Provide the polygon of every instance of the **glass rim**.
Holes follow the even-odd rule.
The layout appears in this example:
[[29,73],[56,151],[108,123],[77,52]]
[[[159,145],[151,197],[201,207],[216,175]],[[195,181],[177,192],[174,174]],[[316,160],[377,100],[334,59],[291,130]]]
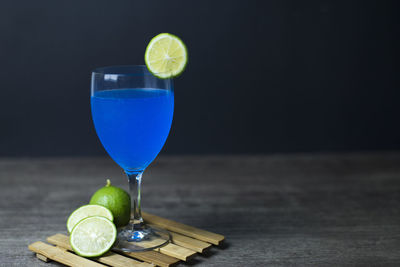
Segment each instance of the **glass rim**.
[[[129,76],[138,76],[149,75],[153,76],[157,78],[154,74],[161,74],[164,72],[153,73],[149,71],[146,65],[112,65],[108,66],[98,67],[92,70],[92,74],[99,75],[108,75]],[[115,69],[115,71],[111,70]]]

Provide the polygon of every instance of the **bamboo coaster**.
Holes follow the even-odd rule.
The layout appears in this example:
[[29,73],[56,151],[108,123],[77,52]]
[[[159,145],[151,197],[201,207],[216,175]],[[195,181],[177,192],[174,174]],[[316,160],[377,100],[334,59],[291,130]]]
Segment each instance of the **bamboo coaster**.
[[[159,217],[159,216],[143,213],[146,222],[156,225],[169,231],[171,236],[171,243],[151,251],[139,252],[131,252],[127,253],[118,251],[112,252],[111,251],[100,257],[94,258],[85,258],[74,254],[69,242],[69,237],[63,234],[58,234],[48,237],[47,240],[51,245],[38,241],[28,246],[30,250],[36,253],[36,257],[45,262],[52,260],[70,266],[109,266],[120,267],[124,266],[141,267],[150,267],[155,265],[164,267],[168,267],[176,264],[180,261],[187,261],[194,257],[198,253],[202,253],[214,244],[220,244],[224,238],[223,236],[190,226]],[[148,241],[147,247],[151,245]]]

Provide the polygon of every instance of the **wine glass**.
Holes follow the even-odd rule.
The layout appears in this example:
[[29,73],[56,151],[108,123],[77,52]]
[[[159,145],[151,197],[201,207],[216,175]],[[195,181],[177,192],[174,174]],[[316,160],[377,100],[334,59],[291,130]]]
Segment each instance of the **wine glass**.
[[133,65],[131,66],[114,66],[98,68],[92,72],[91,87],[91,106],[93,122],[98,136],[103,146],[110,156],[124,171],[128,177],[131,199],[131,221],[126,227],[119,229],[115,249],[127,252],[149,250],[166,244],[170,238],[169,233],[162,229],[145,224],[141,215],[141,185],[142,173],[155,158],[163,147],[170,130],[173,116],[174,102],[174,93],[172,79],[160,79],[149,72],[145,65]]

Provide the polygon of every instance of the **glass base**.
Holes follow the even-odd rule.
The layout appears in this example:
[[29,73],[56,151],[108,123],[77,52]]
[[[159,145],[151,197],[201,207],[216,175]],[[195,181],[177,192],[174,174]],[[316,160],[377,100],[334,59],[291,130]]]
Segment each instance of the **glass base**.
[[118,231],[117,240],[113,248],[114,250],[126,252],[136,252],[152,250],[162,246],[168,244],[171,238],[169,233],[165,230],[157,227],[153,225],[145,224],[139,227],[135,224],[135,228],[133,231],[133,226],[134,225],[130,224]]

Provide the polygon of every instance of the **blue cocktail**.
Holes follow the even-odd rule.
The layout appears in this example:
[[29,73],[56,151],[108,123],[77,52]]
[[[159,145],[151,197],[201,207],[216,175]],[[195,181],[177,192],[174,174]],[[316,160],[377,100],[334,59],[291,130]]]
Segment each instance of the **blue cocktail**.
[[125,228],[119,231],[116,248],[125,251],[138,251],[151,249],[165,244],[169,239],[169,234],[163,230],[148,226],[143,223],[140,206],[140,189],[142,173],[145,169],[155,158],[162,148],[168,136],[173,118],[174,98],[172,79],[160,79],[151,74],[145,66],[116,66],[96,69],[92,74],[92,83],[91,98],[92,116],[97,134],[103,146],[114,161],[122,167],[128,176],[131,194],[131,223]]
[[146,88],[130,88],[128,89],[110,90],[98,91],[91,97],[92,115],[95,126],[98,136],[107,152],[113,159],[117,163],[124,169],[128,171],[143,171],[155,158],[166,141],[171,125],[173,115],[174,99],[173,91],[164,89]]

